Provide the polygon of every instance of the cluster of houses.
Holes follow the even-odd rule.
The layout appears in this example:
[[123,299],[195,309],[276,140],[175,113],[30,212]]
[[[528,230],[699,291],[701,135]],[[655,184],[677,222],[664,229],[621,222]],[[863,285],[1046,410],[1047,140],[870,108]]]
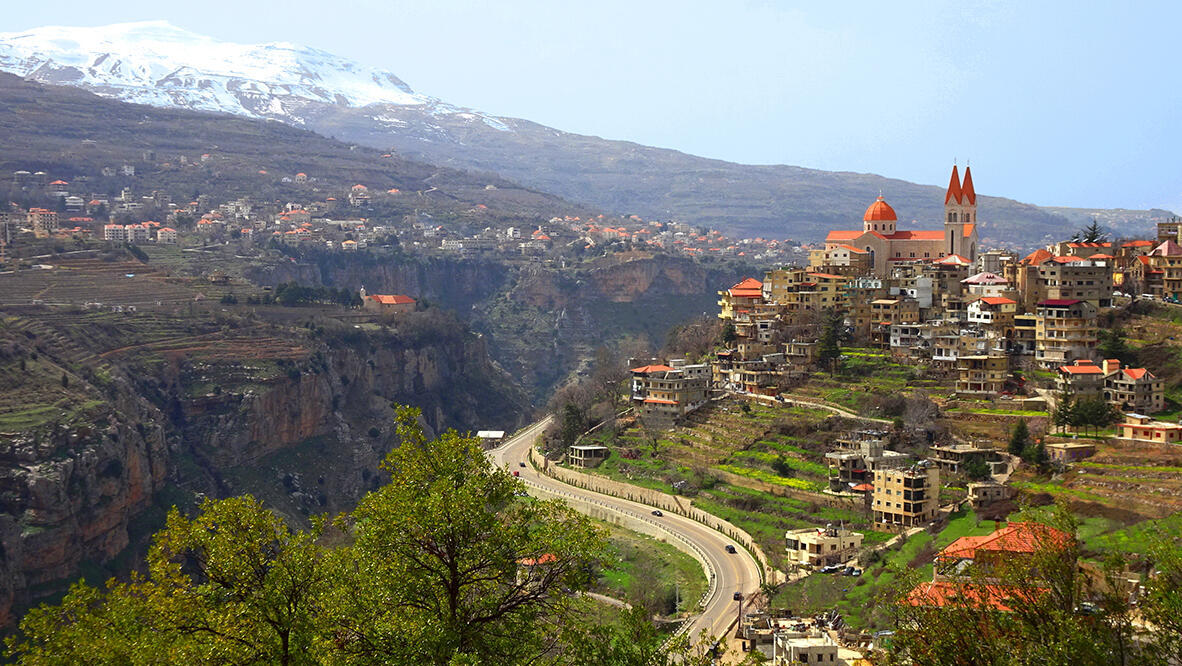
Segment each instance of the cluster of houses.
[[[786,267],[767,271],[761,280],[750,277],[719,293],[720,316],[733,330],[735,343],[713,362],[713,380],[726,389],[773,395],[794,378],[807,374],[816,361],[816,344],[824,312],[844,312],[844,332],[861,344],[878,348],[914,364],[955,373],[957,398],[985,400],[1032,394],[1045,404],[1060,396],[1100,397],[1121,409],[1148,414],[1164,409],[1163,384],[1150,369],[1122,367],[1118,361],[1099,357],[1105,311],[1128,298],[1174,299],[1182,294],[1182,221],[1159,222],[1157,239],[1119,242],[1064,241],[1022,256],[1000,251],[981,251],[977,244],[976,196],[968,168],[962,182],[954,166],[946,197],[944,229],[928,231],[898,231],[896,214],[881,196],[866,210],[861,231],[830,231],[823,248],[811,251],[808,268]],[[1040,386],[1027,385],[1031,376],[1055,376]]]
[[[319,199],[281,205],[244,198],[217,204],[205,194],[188,203],[176,202],[164,191],[139,194],[125,186],[117,197],[89,191],[89,179],[80,176],[73,184],[41,172],[16,171],[12,179],[21,190],[57,200],[57,209],[38,208],[0,213],[0,235],[7,243],[24,230],[40,238],[92,238],[123,243],[206,244],[212,242],[267,241],[316,246],[343,252],[356,251],[396,236],[401,245],[423,253],[486,254],[539,257],[561,254],[598,254],[622,251],[658,251],[692,257],[735,257],[763,263],[801,262],[808,251],[792,240],[727,238],[721,232],[679,223],[646,220],[637,215],[610,217],[604,215],[556,217],[530,228],[488,226],[474,233],[438,223],[429,213],[419,210],[390,221],[367,218],[375,202],[404,196],[397,188],[376,190],[359,183]],[[464,213],[470,222],[478,220],[489,211],[485,204],[476,204]],[[280,180],[299,185],[316,181],[301,172]],[[190,167],[216,159],[205,154],[198,161],[183,160]],[[118,173],[134,175],[134,166]]]

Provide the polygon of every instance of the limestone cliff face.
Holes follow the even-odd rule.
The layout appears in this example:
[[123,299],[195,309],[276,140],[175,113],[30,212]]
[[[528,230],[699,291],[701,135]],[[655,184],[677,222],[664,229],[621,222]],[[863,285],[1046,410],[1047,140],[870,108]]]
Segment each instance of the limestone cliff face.
[[[305,346],[308,355],[267,378],[252,377],[238,385],[222,379],[217,390],[197,395],[183,390],[206,376],[231,377],[234,373],[219,373],[218,363],[237,372],[252,358],[227,356],[193,365],[172,378],[142,376],[143,367],[113,365],[105,369],[103,381],[93,381],[83,389],[103,404],[69,425],[49,425],[22,432],[0,433],[0,626],[13,624],[16,612],[45,595],[60,591],[85,565],[94,568],[100,578],[121,567],[98,568],[124,552],[140,553],[166,507],[198,492],[214,496],[251,492],[289,516],[347,509],[378,482],[377,464],[393,444],[392,403],[420,406],[429,430],[512,429],[525,420],[530,405],[516,383],[489,359],[483,339],[443,314],[417,313],[417,318],[402,325],[359,332],[350,328],[314,335],[294,329],[292,343]],[[167,387],[171,381],[181,393],[176,401],[149,387]]]
[[53,591],[60,580],[76,574],[82,561],[112,559],[129,545],[129,523],[151,503],[154,494],[165,483],[168,472],[169,447],[159,412],[133,393],[125,380],[116,378],[108,389],[112,408],[96,415],[94,423],[73,427],[0,435],[0,605],[0,625],[11,624],[13,603],[26,603],[31,593]]

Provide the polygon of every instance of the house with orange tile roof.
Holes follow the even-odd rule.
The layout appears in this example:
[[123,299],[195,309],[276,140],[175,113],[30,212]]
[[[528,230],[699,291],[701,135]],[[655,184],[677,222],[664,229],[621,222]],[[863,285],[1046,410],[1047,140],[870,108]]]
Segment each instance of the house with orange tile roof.
[[976,573],[986,575],[1002,567],[1020,565],[1023,560],[1030,562],[1038,553],[1069,549],[1073,545],[1074,537],[1063,531],[1040,523],[1030,522],[1012,522],[987,535],[960,537],[935,555],[934,580],[957,580],[972,567]]
[[960,180],[958,168],[954,165],[945,199],[945,216],[943,230],[897,230],[897,214],[881,194],[864,212],[862,230],[832,230],[825,238],[825,251],[843,256],[841,246],[847,246],[865,252],[870,270],[879,277],[888,277],[894,262],[931,262],[952,254],[960,255],[971,261],[976,259],[978,243],[976,197],[970,169],[966,167],[964,181]]
[[670,427],[686,415],[704,405],[708,400],[711,371],[707,364],[689,364],[683,359],[672,359],[668,365],[660,363],[650,363],[632,367],[631,400],[636,412],[647,425],[664,428]]
[[400,294],[385,295],[381,294],[369,294],[363,286],[359,292],[364,310],[383,315],[413,312],[417,304],[416,300],[406,295]]
[[1104,360],[1105,377],[1103,388],[1105,400],[1123,410],[1131,410],[1138,413],[1153,414],[1164,410],[1164,381],[1145,368],[1122,368],[1120,361],[1115,359]]

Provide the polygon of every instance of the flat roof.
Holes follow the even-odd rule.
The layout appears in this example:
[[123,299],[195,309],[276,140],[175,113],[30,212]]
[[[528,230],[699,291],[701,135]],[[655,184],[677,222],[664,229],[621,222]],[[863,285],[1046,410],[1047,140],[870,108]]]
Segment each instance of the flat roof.
[[590,451],[607,450],[607,447],[598,445],[572,445],[568,448],[575,450],[584,451]]
[[495,430],[481,430],[483,431],[478,431],[476,436],[479,438],[503,438],[505,435],[505,431]]

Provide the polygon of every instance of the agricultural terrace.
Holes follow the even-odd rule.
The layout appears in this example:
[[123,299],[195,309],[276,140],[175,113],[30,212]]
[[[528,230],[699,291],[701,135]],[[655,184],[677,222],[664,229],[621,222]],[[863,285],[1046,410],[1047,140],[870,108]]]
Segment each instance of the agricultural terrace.
[[[607,460],[590,472],[640,486],[691,496],[695,506],[734,523],[750,533],[774,560],[783,556],[785,530],[834,523],[869,528],[868,513],[851,502],[843,503],[821,492],[827,487],[828,469],[824,456],[836,437],[858,423],[818,409],[766,405],[755,401],[728,399],[711,403],[690,415],[684,423],[668,431],[651,431],[631,423],[616,432],[609,429],[594,433],[582,442],[602,444],[612,450]],[[868,533],[868,544],[885,540],[889,535]]]
[[815,372],[805,381],[788,389],[784,394],[803,399],[835,404],[864,416],[880,418],[895,418],[903,415],[905,395],[910,394],[924,394],[936,399],[946,398],[955,391],[955,373],[934,370],[925,366],[916,366],[892,357],[888,352],[879,349],[847,347],[842,349],[842,360],[837,373]]

